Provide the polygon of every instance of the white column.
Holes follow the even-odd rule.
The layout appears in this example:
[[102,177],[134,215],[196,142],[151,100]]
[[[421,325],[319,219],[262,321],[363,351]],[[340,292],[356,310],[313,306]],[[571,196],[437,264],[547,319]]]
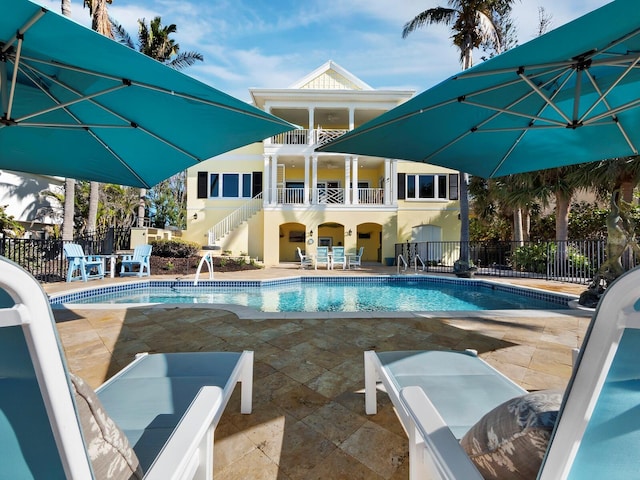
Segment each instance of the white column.
[[305,154],[304,161],[304,199],[303,204],[309,204],[310,192],[309,182],[310,172],[310,156]]
[[351,157],[345,155],[344,162],[345,173],[344,188],[344,204],[348,206],[351,202],[351,197],[350,192],[351,188],[351,181],[350,166]]
[[314,122],[314,107],[309,107],[308,112],[309,133],[308,140],[308,144],[312,145],[313,144],[315,143],[315,139],[314,130],[315,129]]
[[358,185],[358,156],[353,156],[352,159],[352,168],[353,172],[352,174],[353,194],[353,204],[359,204]]
[[383,196],[384,200],[383,201],[384,205],[389,205],[391,202],[391,161],[387,157],[384,161],[384,176],[383,189],[384,187]]
[[270,166],[270,155],[263,155],[264,160],[263,173],[263,205],[265,206],[270,203],[271,195],[271,183],[270,179],[271,175]]
[[353,107],[350,107],[349,110],[349,130],[353,130],[355,122],[354,121],[354,114],[355,112]]
[[271,190],[270,203],[274,206],[277,202],[277,197],[278,199],[277,192],[277,155],[271,155]]
[[393,159],[391,162],[391,202],[393,205],[397,205],[398,193],[397,170],[397,160]]
[[312,182],[311,189],[313,197],[312,198],[312,204],[317,204],[317,184],[318,180],[317,175],[317,169],[318,155],[312,155]]

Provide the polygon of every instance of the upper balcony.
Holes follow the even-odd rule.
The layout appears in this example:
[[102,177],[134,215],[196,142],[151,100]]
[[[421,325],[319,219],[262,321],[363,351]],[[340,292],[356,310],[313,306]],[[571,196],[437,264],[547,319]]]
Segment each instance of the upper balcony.
[[297,145],[312,146],[315,148],[319,147],[343,135],[349,131],[346,129],[323,129],[297,129],[279,134],[270,138],[268,142],[272,145]]

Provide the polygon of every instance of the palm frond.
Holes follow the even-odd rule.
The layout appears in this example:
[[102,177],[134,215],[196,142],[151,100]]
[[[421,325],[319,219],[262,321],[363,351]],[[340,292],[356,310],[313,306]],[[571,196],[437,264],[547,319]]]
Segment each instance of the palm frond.
[[193,65],[197,61],[204,61],[203,55],[197,52],[183,52],[185,53],[180,53],[173,59],[166,64],[169,66],[177,70]]
[[442,7],[437,7],[422,12],[404,25],[402,34],[402,38],[406,38],[411,33],[417,29],[430,24],[440,24],[451,25],[455,20],[458,14],[458,12],[454,9]]
[[109,17],[112,33],[115,40],[124,45],[130,48],[135,49],[135,45],[129,33],[125,29],[117,20],[112,17]]

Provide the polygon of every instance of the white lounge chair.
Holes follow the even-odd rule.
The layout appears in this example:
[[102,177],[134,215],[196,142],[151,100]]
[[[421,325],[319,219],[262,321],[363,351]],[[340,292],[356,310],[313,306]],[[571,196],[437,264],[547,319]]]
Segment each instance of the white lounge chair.
[[349,254],[347,260],[349,268],[356,267],[358,268],[361,267],[361,263],[364,250],[364,247],[360,247],[358,253],[354,254]]
[[[122,260],[121,267],[120,276],[133,275],[141,277],[150,275],[150,258],[152,249],[152,245],[142,245],[135,247],[133,255],[124,255]],[[137,272],[135,269],[137,266]]]
[[[141,463],[145,479],[213,478],[213,431],[237,382],[242,382],[241,411],[249,414],[251,410],[253,352],[233,353],[186,353],[142,355],[98,389],[98,398],[85,384],[68,373],[47,296],[35,279],[18,265],[0,257],[0,446],[0,478],[84,479],[105,478],[104,470],[134,471]],[[114,418],[120,429],[104,414],[104,410]]]
[[[640,446],[640,364],[638,353],[640,349],[640,267],[622,276],[607,288],[587,332],[559,410],[556,423],[537,477],[541,480],[597,478],[618,479],[638,478],[638,452]],[[480,473],[458,442],[461,432],[456,419],[460,418],[440,398],[447,394],[451,399],[462,397],[470,404],[476,403],[477,388],[470,391],[464,384],[464,374],[453,380],[447,375],[438,382],[435,378],[431,385],[421,385],[421,370],[415,370],[413,378],[403,377],[391,362],[382,360],[379,367],[374,367],[375,361],[369,358],[369,368],[380,369],[391,387],[389,395],[402,413],[400,417],[410,437],[410,478],[457,479],[482,479]],[[482,420],[486,422],[497,410],[493,410]],[[494,389],[492,384],[487,383],[487,391]],[[445,370],[449,362],[440,362]],[[451,356],[460,354],[451,351]]]
[[331,265],[332,270],[336,266],[340,266],[344,270],[347,264],[347,259],[345,255],[345,251],[344,247],[337,246],[332,248]]
[[296,247],[297,251],[297,254],[300,260],[300,268],[305,268],[309,267],[313,265],[313,261],[311,257],[308,255],[303,254],[300,248],[301,247]]
[[324,246],[318,246],[316,252],[316,256],[314,260],[314,266],[317,271],[318,265],[325,265],[329,270],[331,267],[331,260],[329,256],[328,247]]
[[89,279],[100,279],[104,278],[104,260],[98,257],[90,255],[85,255],[81,245],[74,243],[66,243],[63,247],[64,253],[69,263],[66,281],[69,282],[80,279],[86,282]]

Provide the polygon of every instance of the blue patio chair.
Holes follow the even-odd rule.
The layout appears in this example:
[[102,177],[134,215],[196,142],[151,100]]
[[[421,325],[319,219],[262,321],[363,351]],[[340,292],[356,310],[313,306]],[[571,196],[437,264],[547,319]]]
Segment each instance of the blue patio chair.
[[331,269],[331,261],[329,255],[328,247],[324,246],[318,246],[316,252],[316,256],[314,260],[314,264],[316,271],[319,265],[326,265],[327,269]]
[[349,268],[356,267],[361,267],[361,263],[364,249],[364,247],[360,247],[358,253],[356,254],[352,254],[348,255],[348,264]]
[[332,247],[331,268],[335,268],[336,265],[340,265],[344,271],[346,267],[347,261],[345,254],[345,248],[340,246]]
[[[601,478],[614,479],[637,478],[640,443],[640,362],[637,357],[640,346],[640,268],[636,268],[621,277],[608,287],[588,328],[567,387],[554,411],[544,412],[536,421],[546,417],[546,422],[558,414],[555,423],[534,426],[553,430],[546,450],[534,452],[530,448],[518,451],[515,440],[502,452],[485,445],[488,455],[473,454],[473,462],[463,448],[491,435],[499,437],[501,446],[506,440],[493,430],[501,429],[507,411],[523,429],[518,435],[519,442],[529,429],[532,410],[522,410],[519,402],[535,393],[508,400],[485,413],[481,420],[470,427],[467,409],[455,408],[466,402],[473,408],[481,401],[485,402],[499,391],[507,393],[511,386],[479,358],[460,352],[413,352],[424,356],[421,367],[415,362],[405,363],[409,370],[402,367],[403,359],[411,357],[410,352],[385,352],[377,366],[374,352],[365,352],[365,372],[371,382],[375,373],[380,374],[398,411],[409,437],[410,478],[459,479],[483,479],[480,470],[488,465],[477,462],[480,456],[499,472],[506,466],[512,469],[536,457],[539,462],[532,476],[542,480]],[[476,385],[477,369],[482,370],[486,389],[469,390],[469,381]],[[433,364],[426,364],[428,353],[445,354]],[[367,410],[375,410],[375,396],[367,398]],[[439,371],[439,375],[428,376],[430,371]],[[500,424],[491,422],[501,418]]]
[[142,468],[145,479],[187,478],[211,479],[213,474],[213,431],[238,381],[242,383],[240,407],[242,413],[251,413],[253,352],[215,352],[143,354],[100,387],[97,395],[82,381],[68,372],[47,296],[39,284],[29,273],[9,260],[0,257],[0,446],[0,477],[14,479],[95,479],[112,478],[130,478]]
[[[124,255],[122,260],[121,267],[120,276],[134,275],[140,277],[150,275],[150,258],[152,249],[152,245],[142,245],[135,247],[133,255]],[[137,271],[133,269],[137,266]]]
[[82,280],[86,282],[89,279],[100,279],[104,278],[104,260],[98,257],[84,254],[82,247],[78,244],[74,243],[66,243],[63,247],[64,253],[69,263],[66,280],[68,283],[77,280]]

